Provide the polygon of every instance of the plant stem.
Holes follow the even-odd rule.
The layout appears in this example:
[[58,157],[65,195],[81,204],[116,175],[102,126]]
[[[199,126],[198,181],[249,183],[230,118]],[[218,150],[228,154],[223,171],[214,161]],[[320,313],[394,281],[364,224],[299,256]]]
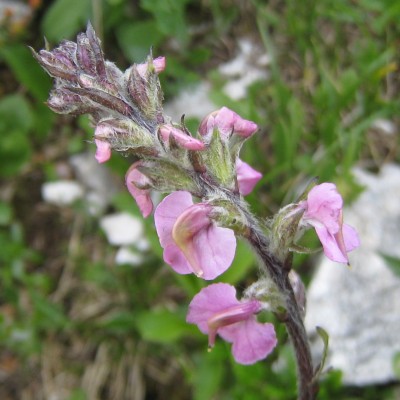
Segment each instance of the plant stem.
[[317,388],[313,380],[314,375],[310,350],[305,329],[292,287],[289,280],[288,275],[289,270],[271,253],[268,239],[261,230],[257,221],[250,215],[246,213],[249,221],[249,233],[247,237],[250,244],[261,259],[270,277],[284,296],[286,300],[286,313],[285,324],[295,352],[297,364],[298,386],[298,400],[313,400],[316,398]]

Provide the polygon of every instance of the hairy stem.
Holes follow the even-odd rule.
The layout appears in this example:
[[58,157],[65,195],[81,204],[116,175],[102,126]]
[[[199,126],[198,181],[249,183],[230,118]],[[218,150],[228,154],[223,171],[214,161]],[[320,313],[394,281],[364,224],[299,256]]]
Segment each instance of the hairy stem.
[[299,308],[297,304],[293,290],[288,277],[288,270],[274,255],[270,253],[268,240],[259,228],[259,224],[252,216],[248,215],[250,224],[249,233],[247,238],[250,244],[262,261],[270,277],[274,282],[286,300],[286,317],[284,321],[296,355],[298,380],[298,400],[315,400],[318,389],[313,381],[313,369],[311,355],[306,333]]

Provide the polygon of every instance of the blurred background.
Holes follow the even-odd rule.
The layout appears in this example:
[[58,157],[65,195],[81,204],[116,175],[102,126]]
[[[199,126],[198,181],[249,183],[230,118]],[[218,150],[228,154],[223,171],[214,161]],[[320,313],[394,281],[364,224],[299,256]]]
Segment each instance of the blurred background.
[[[257,399],[288,400],[296,398],[296,371],[292,353],[284,328],[276,323],[279,345],[267,360],[247,367],[234,364],[228,344],[219,340],[212,352],[207,352],[207,338],[185,320],[188,303],[205,283],[194,277],[175,274],[162,262],[162,253],[151,218],[143,221],[134,202],[124,187],[124,174],[132,161],[115,154],[107,164],[99,166],[94,159],[93,130],[87,118],[56,115],[44,105],[52,83],[33,58],[27,46],[39,50],[45,46],[44,36],[53,48],[63,39],[74,40],[90,19],[102,41],[106,57],[123,69],[145,60],[150,48],[155,56],[167,56],[167,68],[160,76],[164,91],[166,113],[178,120],[184,113],[188,127],[195,133],[202,116],[224,105],[260,125],[260,130],[244,147],[240,157],[265,175],[248,199],[254,212],[265,219],[293,199],[306,182],[313,177],[336,183],[347,205],[358,200],[370,181],[356,179],[358,170],[378,181],[383,167],[398,168],[399,89],[400,3],[389,0],[268,0],[53,0],[0,0],[0,396],[1,400],[189,399]],[[400,399],[397,380],[400,376],[400,345],[393,357],[393,372],[385,379],[352,380],[336,367],[322,376],[319,399]],[[219,280],[233,284],[240,290],[257,278],[257,262],[243,242],[238,248],[234,264]],[[311,281],[319,255],[295,255],[294,264],[307,284]],[[399,257],[391,257],[388,264],[398,289]],[[314,233],[304,238],[310,247],[319,248]],[[398,322],[400,309],[382,309]],[[400,194],[400,186],[389,198],[397,205]],[[378,211],[372,204],[364,219]]]

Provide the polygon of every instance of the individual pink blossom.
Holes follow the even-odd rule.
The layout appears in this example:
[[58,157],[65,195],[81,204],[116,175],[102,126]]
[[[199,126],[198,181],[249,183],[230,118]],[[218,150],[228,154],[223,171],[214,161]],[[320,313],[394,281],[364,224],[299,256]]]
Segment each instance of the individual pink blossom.
[[187,317],[187,322],[196,324],[201,332],[209,335],[209,348],[214,346],[216,334],[218,334],[226,341],[233,344],[232,351],[234,358],[238,363],[248,365],[263,359],[269,355],[277,343],[275,332],[273,325],[269,323],[259,323],[256,318],[256,314],[261,310],[261,303],[256,300],[237,300],[235,288],[229,284],[221,283],[215,283],[203,289],[194,297],[189,306],[189,311]]
[[125,176],[126,185],[128,190],[135,200],[144,218],[148,217],[151,213],[153,209],[153,205],[150,194],[150,190],[142,188],[145,187],[149,184],[149,179],[136,168],[141,164],[140,160],[131,166],[128,170]]
[[231,264],[235,255],[236,239],[232,230],[216,226],[210,218],[210,214],[213,208],[210,204],[204,203],[193,204],[191,193],[184,191],[177,191],[167,196],[158,206],[155,212],[155,223],[160,242],[164,250],[164,261],[180,274],[194,273],[203,279],[210,280],[223,273]]
[[[156,73],[161,73],[159,72],[165,71],[164,70],[166,66],[166,58],[161,56],[152,60],[153,66],[155,70]],[[147,61],[146,63],[137,64],[136,66],[137,70],[143,79],[144,78],[145,78],[148,66],[148,65]]]
[[96,160],[100,163],[103,163],[109,160],[111,156],[111,147],[110,143],[104,140],[99,139],[95,139],[95,143],[97,147],[95,155]]
[[305,225],[310,225],[314,227],[323,247],[325,255],[330,259],[336,262],[345,263],[349,264],[348,253],[356,248],[360,245],[358,235],[354,228],[348,225],[343,223],[342,213],[343,201],[341,196],[338,192],[336,186],[332,183],[323,183],[312,188],[308,194],[307,200],[301,203],[299,206],[305,210],[302,219],[301,223]]
[[237,179],[240,193],[245,196],[251,193],[258,181],[262,178],[262,174],[254,169],[248,164],[241,160],[242,159],[237,158],[236,163],[236,167]]
[[238,115],[238,114],[226,107],[222,107],[222,108],[209,114],[201,123],[198,130],[200,134],[209,140],[214,129],[217,128],[222,136],[225,138],[229,138],[231,134],[235,134],[244,138],[248,138],[257,131],[258,127],[254,122],[244,119]]
[[189,150],[205,150],[205,144],[201,141],[194,138],[182,131],[170,125],[162,125],[159,130],[161,137],[164,142],[168,142],[171,136],[180,146]]

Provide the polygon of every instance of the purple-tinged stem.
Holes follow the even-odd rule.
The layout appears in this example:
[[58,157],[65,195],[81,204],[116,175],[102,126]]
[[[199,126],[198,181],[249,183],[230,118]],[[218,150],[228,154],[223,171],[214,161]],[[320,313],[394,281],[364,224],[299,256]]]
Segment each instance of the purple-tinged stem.
[[306,333],[301,315],[288,275],[289,270],[275,257],[271,254],[269,249],[268,240],[258,227],[258,224],[252,216],[248,216],[250,224],[249,229],[248,241],[262,261],[270,277],[284,296],[286,300],[286,315],[284,321],[296,355],[298,380],[298,400],[312,400],[316,399],[317,391],[317,386],[313,380],[314,376],[311,355]]

